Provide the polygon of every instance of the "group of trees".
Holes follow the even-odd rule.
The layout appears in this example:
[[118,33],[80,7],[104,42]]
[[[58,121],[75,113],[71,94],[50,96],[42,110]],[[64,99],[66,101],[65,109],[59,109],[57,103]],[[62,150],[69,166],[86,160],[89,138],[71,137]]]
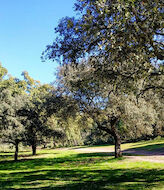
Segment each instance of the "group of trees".
[[122,157],[121,146],[121,141],[145,137],[164,136],[163,130],[164,116],[164,87],[163,42],[164,36],[162,16],[163,12],[161,0],[149,1],[151,0],[76,0],[75,9],[78,13],[77,18],[73,17],[69,17],[63,18],[55,29],[57,36],[52,45],[48,45],[42,57],[44,59],[57,60],[60,64],[57,77],[56,87],[47,84],[43,85],[31,78],[27,72],[23,72],[24,80],[21,80],[10,77],[6,79],[7,70],[0,66],[0,99],[1,103],[0,108],[0,132],[3,142],[9,142],[14,144],[16,148],[15,159],[17,159],[18,146],[19,142],[23,142],[28,145],[32,146],[33,154],[36,154],[36,146],[38,142],[42,142],[49,138],[65,137],[64,142],[69,145],[77,145],[80,143],[92,143],[94,138],[100,138],[101,143],[105,138],[107,142],[114,140],[115,146],[115,157]]
[[48,102],[47,98],[49,94],[53,95],[53,104],[52,106],[60,109],[58,103],[58,99],[53,92],[55,88],[47,84],[41,85],[40,82],[34,80],[29,76],[27,72],[23,72],[24,80],[20,80],[7,75],[7,70],[0,65],[0,72],[1,74],[0,83],[0,131],[1,143],[7,143],[11,144],[15,146],[15,161],[18,157],[18,147],[21,142],[25,145],[30,145],[32,148],[33,155],[37,154],[36,153],[36,148],[38,144],[43,142],[45,137],[49,138],[53,137],[58,138],[63,138],[64,134],[61,129],[54,128],[51,124],[53,119],[53,115],[56,111],[50,112],[45,109],[49,109],[50,104]]

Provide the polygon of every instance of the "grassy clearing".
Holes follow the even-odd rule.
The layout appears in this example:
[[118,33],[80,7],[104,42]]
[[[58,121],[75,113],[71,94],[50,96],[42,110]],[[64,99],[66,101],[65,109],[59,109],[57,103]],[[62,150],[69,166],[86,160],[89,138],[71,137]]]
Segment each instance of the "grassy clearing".
[[[27,189],[32,189],[36,190],[43,189],[59,189],[64,190],[68,189],[83,190],[97,189],[126,190],[135,189],[133,190],[152,189],[164,189],[164,164],[139,161],[135,162],[126,158],[116,159],[112,156],[102,153],[76,153],[75,151],[49,150],[40,150],[37,155],[32,157],[30,152],[21,152],[21,160],[17,162],[12,161],[12,153],[4,153],[0,154],[1,159],[0,164],[0,189],[4,190]],[[125,149],[130,148],[142,148],[152,146],[151,150],[163,146],[164,140],[159,141],[154,141],[126,144],[122,145]]]

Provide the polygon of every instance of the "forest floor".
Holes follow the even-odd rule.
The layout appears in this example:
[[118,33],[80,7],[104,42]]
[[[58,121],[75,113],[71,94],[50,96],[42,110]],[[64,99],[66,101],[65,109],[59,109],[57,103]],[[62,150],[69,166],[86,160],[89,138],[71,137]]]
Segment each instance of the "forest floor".
[[164,190],[164,139],[159,140],[143,141],[135,143],[127,143],[122,145],[123,154],[122,158],[114,159],[114,145],[94,146],[87,146],[52,149],[39,149],[36,156],[31,156],[31,151],[28,150],[19,152],[19,161],[15,162],[13,160],[13,152],[0,152],[0,190],[54,190],[109,190]]

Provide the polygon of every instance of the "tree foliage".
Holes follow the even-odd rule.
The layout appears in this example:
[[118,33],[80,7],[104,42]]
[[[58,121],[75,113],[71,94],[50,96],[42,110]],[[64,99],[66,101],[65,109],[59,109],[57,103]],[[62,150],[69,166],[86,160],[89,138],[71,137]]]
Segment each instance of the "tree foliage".
[[18,154],[18,147],[19,143],[25,141],[25,129],[23,124],[25,119],[25,118],[18,115],[18,110],[22,108],[28,100],[26,95],[23,93],[24,85],[25,83],[17,79],[10,76],[9,78],[4,78],[7,74],[7,70],[1,66],[0,69],[1,76],[0,85],[0,132],[1,142],[13,144],[15,147],[15,160],[17,160]]
[[[52,45],[48,45],[45,54],[45,58],[52,59],[58,59],[63,64],[79,64],[81,59],[90,57],[89,58],[92,63],[94,68],[96,69],[97,77],[109,80],[113,79],[117,85],[122,86],[122,90],[126,91],[132,89],[132,91],[136,87],[134,81],[144,78],[144,81],[141,86],[141,89],[152,89],[155,87],[163,91],[163,81],[160,80],[163,74],[163,67],[161,66],[163,62],[163,23],[162,18],[163,12],[161,0],[152,1],[148,0],[144,1],[128,0],[129,1],[119,0],[114,1],[108,0],[78,0],[75,5],[75,9],[79,15],[77,18],[71,18],[67,17],[62,19],[59,24],[55,29],[55,31],[58,35]],[[152,83],[157,80],[160,81],[158,86]],[[123,86],[121,82],[121,81],[125,81]],[[149,79],[151,82],[148,86]]]
[[42,85],[39,81],[36,81],[29,76],[27,72],[23,72],[24,80],[20,80],[11,76],[7,77],[7,70],[1,66],[0,69],[1,76],[0,87],[0,135],[2,143],[7,143],[11,144],[12,143],[15,147],[15,160],[17,160],[18,154],[18,146],[20,142],[27,145],[27,144],[32,146],[33,154],[36,154],[36,148],[38,144],[43,142],[44,137],[50,137],[54,136],[60,138],[64,137],[64,133],[59,130],[55,130],[50,124],[51,117],[56,111],[48,112],[49,106],[47,97],[51,97],[54,92],[54,88],[50,85],[46,84]]

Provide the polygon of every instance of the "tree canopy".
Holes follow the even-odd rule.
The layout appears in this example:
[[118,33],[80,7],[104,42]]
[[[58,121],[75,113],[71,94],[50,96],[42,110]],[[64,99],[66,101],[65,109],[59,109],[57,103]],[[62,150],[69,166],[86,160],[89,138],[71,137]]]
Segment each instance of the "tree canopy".
[[[79,14],[77,18],[73,17],[74,18],[67,17],[62,19],[57,27],[55,28],[55,32],[58,34],[52,45],[48,45],[43,57],[50,59],[57,59],[62,64],[79,64],[81,59],[90,59],[97,74],[97,77],[109,80],[112,77],[117,85],[119,85],[123,79],[125,82],[123,88],[124,91],[130,90],[129,83],[135,87],[135,83],[132,82],[143,78],[147,82],[151,79],[151,84],[145,84],[143,81],[142,88],[145,89],[152,89],[154,88],[163,90],[163,83],[160,79],[163,75],[163,36],[163,23],[162,18],[163,12],[161,0],[152,1],[148,0],[145,1],[141,0],[118,0],[114,1],[108,0],[78,0],[75,6],[75,10]],[[160,84],[153,84],[153,79],[160,80]]]

